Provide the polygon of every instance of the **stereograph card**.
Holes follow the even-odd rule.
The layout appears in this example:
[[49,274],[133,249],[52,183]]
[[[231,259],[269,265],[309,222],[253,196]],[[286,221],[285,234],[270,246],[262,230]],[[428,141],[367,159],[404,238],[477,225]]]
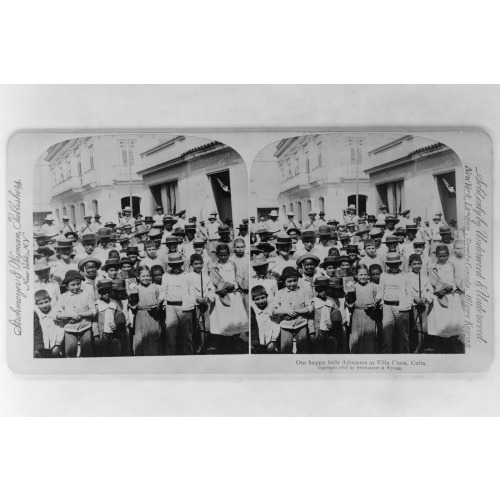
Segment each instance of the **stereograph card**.
[[492,144],[485,132],[468,130],[296,130],[280,131],[108,131],[18,132],[9,139],[7,163],[8,271],[7,337],[9,366],[17,373],[37,374],[128,373],[295,373],[333,377],[343,374],[468,373],[488,370],[493,358],[493,235]]

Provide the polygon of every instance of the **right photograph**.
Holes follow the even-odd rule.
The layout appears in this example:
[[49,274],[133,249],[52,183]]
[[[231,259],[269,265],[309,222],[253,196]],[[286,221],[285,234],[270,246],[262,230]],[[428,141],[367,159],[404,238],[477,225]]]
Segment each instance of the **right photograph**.
[[286,138],[263,149],[254,160],[250,176],[250,264],[251,354],[464,354],[465,317],[464,312],[464,167],[458,155],[448,146],[429,137],[379,132],[373,133],[333,133]]

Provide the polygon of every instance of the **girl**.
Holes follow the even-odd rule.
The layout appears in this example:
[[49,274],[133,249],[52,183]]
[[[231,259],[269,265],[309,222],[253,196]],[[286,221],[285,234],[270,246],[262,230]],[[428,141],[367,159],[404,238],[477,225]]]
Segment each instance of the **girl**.
[[234,344],[239,340],[247,340],[245,332],[248,332],[248,316],[244,306],[239,287],[236,282],[236,269],[234,263],[228,260],[230,252],[227,244],[222,243],[217,246],[215,256],[217,261],[211,266],[210,276],[215,288],[216,297],[214,306],[210,316],[211,333],[220,336],[221,345],[225,342],[227,349],[233,352],[237,345],[230,345],[229,338],[232,338]]
[[349,343],[351,353],[356,354],[372,354],[376,353],[376,322],[374,318],[377,289],[375,284],[368,281],[368,266],[361,264],[356,267],[356,275],[357,281],[354,285],[355,291],[348,293],[347,302],[347,306],[352,310],[351,333]]
[[433,290],[434,297],[429,309],[428,320],[428,334],[435,337],[437,351],[441,353],[464,352],[464,346],[463,342],[465,321],[464,314],[460,301],[460,291],[455,284],[456,276],[455,266],[449,260],[449,248],[444,245],[437,245],[436,250],[436,262],[430,265],[429,272],[429,277]]
[[130,294],[129,301],[129,306],[135,310],[135,333],[133,341],[133,350],[135,356],[159,355],[160,337],[162,331],[161,314],[161,307],[163,300],[160,286],[156,284],[152,284],[150,270],[147,266],[140,266],[138,270],[139,276],[139,283],[137,286],[137,293]]

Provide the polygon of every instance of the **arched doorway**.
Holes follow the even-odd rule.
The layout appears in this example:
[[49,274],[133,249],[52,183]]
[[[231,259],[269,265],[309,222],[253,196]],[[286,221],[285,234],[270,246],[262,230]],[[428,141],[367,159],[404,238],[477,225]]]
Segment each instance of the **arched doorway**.
[[[359,194],[358,196],[359,204],[357,212],[357,214],[361,216],[361,215],[366,213],[367,197],[368,196],[364,195]],[[356,195],[349,195],[347,199],[347,206],[351,205],[355,205],[356,207]]]
[[[140,211],[141,198],[136,196],[132,196],[132,216],[134,217],[141,212]],[[128,206],[130,206],[130,196],[125,197],[121,198],[121,209],[123,209]]]

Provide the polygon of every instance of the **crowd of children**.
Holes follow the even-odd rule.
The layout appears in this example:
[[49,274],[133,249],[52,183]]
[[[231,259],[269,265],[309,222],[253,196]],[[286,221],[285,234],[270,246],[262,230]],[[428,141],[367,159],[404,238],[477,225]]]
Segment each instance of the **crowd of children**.
[[311,211],[309,221],[302,226],[290,213],[287,223],[281,226],[254,225],[251,240],[253,244],[250,248],[252,269],[250,281],[251,305],[251,346],[254,353],[335,353],[339,354],[464,353],[464,240],[454,220],[446,223],[438,213],[431,222],[422,224],[421,218],[409,220],[409,209],[398,216],[388,213],[387,207],[381,207],[381,212],[377,217],[369,215],[362,219],[355,215],[355,206],[347,208],[343,225],[335,220],[316,219],[316,214]]
[[125,207],[118,223],[101,224],[97,214],[94,222],[87,216],[83,225],[76,229],[65,217],[61,226],[56,227],[52,216],[46,217],[46,222],[34,236],[34,302],[34,356],[43,358],[181,355],[200,354],[240,354],[249,352],[248,295],[249,291],[248,222],[244,220],[236,230],[218,220],[214,211],[206,223],[193,217],[186,220],[185,212],[163,216],[161,207],[157,207],[155,217],[132,216],[130,207]]

